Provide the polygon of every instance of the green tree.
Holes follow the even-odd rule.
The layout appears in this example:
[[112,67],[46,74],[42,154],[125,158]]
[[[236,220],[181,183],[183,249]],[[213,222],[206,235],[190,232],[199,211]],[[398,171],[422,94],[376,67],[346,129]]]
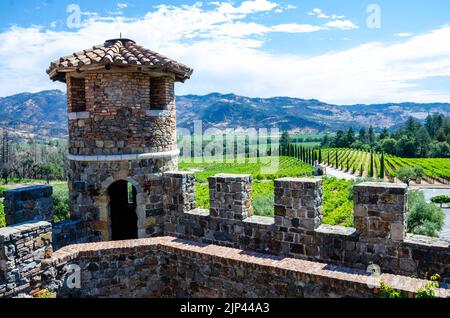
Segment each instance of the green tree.
[[379,177],[380,179],[384,179],[385,173],[385,158],[384,153],[382,153],[380,161],[380,166]]
[[383,128],[383,129],[380,134],[379,137],[380,140],[385,140],[383,139],[389,138],[389,130],[388,132],[387,128]]
[[397,170],[396,173],[397,178],[402,182],[408,185],[409,187],[410,182],[416,178],[416,176],[413,170],[413,169],[406,167],[402,167]]
[[433,204],[426,203],[426,201],[423,192],[419,191],[408,191],[408,202],[407,227],[408,233],[437,237],[442,229],[444,222],[445,214],[440,208]]
[[290,141],[291,139],[289,134],[287,130],[284,130],[282,134],[280,140],[280,145],[283,150],[282,151],[283,155],[286,155],[289,147]]
[[362,127],[359,132],[359,140],[360,140],[362,144],[366,144],[368,141],[367,133],[365,128],[363,127]]
[[336,169],[340,168],[339,167],[338,154],[338,150],[336,150],[335,155],[335,159]]
[[348,147],[356,141],[355,134],[355,132],[351,126],[347,132],[346,140],[346,144],[345,147]]
[[370,126],[368,132],[368,141],[370,145],[374,145],[376,141],[376,136],[374,130],[372,126]]
[[45,178],[48,184],[49,184],[51,179],[55,180],[60,180],[63,174],[63,169],[59,166],[53,163],[44,163],[39,165],[37,170],[39,174]]
[[396,140],[392,138],[386,138],[382,140],[381,139],[380,145],[381,151],[390,154],[395,155],[396,153]]
[[431,202],[435,203],[436,204],[440,204],[441,209],[443,206],[443,204],[450,204],[450,197],[445,195],[438,195],[440,196],[435,196],[431,198]]
[[370,152],[370,158],[369,167],[368,176],[370,177],[374,177],[374,157],[372,149]]

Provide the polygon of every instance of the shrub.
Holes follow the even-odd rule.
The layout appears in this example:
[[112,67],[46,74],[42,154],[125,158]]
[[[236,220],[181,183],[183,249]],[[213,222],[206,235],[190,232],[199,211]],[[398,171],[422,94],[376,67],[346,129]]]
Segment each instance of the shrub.
[[54,210],[54,223],[57,223],[66,220],[70,218],[69,205],[69,196],[68,189],[66,185],[62,186],[54,186],[53,191],[53,196],[54,204],[53,202]]
[[443,227],[445,216],[444,212],[440,208],[433,204],[426,203],[426,201],[423,192],[419,191],[408,191],[408,204],[407,225],[407,231],[410,233],[435,237],[439,236],[439,233]]
[[54,294],[47,290],[48,289],[45,289],[41,290],[36,294],[34,298],[46,299],[50,298],[54,298]]
[[381,279],[380,286],[380,292],[379,296],[382,298],[406,298],[406,295],[402,292],[395,289],[387,284],[382,280]]
[[396,171],[396,175],[397,177],[400,181],[409,185],[410,181],[416,181],[417,183],[420,182],[424,175],[424,171],[422,167],[418,166],[417,166],[413,168],[404,167],[400,168]]
[[396,174],[397,178],[402,182],[407,184],[409,186],[410,181],[414,180],[415,178],[415,174],[413,170],[414,169],[404,167],[397,169]]
[[[415,296],[415,298],[435,298],[436,296],[436,291],[435,289],[439,287],[439,283],[438,281],[441,277],[437,274],[434,275],[430,277],[430,281],[426,283],[424,287],[421,288],[420,287]],[[427,277],[424,278],[427,279]]]
[[444,204],[450,204],[450,197],[448,196],[443,195],[439,195],[431,198],[431,202],[435,203],[436,204],[440,204],[441,209],[443,205]]

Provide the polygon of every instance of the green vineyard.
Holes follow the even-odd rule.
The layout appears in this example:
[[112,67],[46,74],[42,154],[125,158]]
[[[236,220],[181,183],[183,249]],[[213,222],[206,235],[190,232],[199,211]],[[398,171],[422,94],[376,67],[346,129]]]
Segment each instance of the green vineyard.
[[392,155],[370,151],[347,148],[327,148],[323,149],[317,148],[308,148],[292,144],[285,148],[281,148],[280,151],[284,156],[294,157],[307,164],[312,165],[316,162],[331,167],[358,177],[366,177],[383,179],[387,181],[394,182],[397,175],[397,171],[401,168],[409,168],[413,169],[419,167],[423,169],[423,175],[421,179],[426,183],[435,184],[435,183],[446,184],[450,184],[450,158],[403,158]]
[[420,167],[424,170],[424,175],[423,179],[428,183],[439,183],[448,184],[450,180],[450,158],[401,158],[396,156],[374,152],[369,152],[360,150],[343,148],[331,148],[327,149],[320,149],[323,157],[321,163],[359,177],[365,177],[384,178],[393,182],[396,175],[396,171],[401,168],[411,168]]

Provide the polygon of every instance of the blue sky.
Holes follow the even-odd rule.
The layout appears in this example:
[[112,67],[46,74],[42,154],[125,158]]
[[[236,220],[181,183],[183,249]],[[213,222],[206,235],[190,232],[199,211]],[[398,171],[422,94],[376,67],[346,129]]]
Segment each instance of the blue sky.
[[442,0],[417,1],[393,0],[349,0],[343,1],[321,0],[293,1],[285,0],[211,1],[164,1],[140,0],[136,1],[48,0],[1,0],[0,5],[0,66],[3,71],[0,75],[0,96],[26,91],[36,91],[55,88],[64,89],[62,85],[49,81],[44,71],[50,61],[118,36],[120,32],[142,44],[191,66],[195,71],[191,80],[177,87],[178,94],[205,94],[213,91],[265,97],[280,95],[316,99],[343,104],[412,101],[422,102],[441,101],[450,102],[450,1]]

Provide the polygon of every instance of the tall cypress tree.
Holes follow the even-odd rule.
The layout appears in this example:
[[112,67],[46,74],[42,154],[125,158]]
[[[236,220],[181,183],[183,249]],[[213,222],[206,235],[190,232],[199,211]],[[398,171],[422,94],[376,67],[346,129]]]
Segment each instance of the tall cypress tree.
[[318,158],[319,164],[323,163],[322,162],[322,152],[320,147],[319,149]]
[[379,177],[380,179],[384,179],[385,171],[385,161],[384,152],[383,152],[381,157],[380,168],[380,172]]
[[335,151],[336,169],[340,168],[339,167],[338,156],[338,150]]
[[371,149],[370,156],[369,171],[368,175],[370,176],[368,177],[373,177],[374,175],[374,165],[373,167],[374,159],[373,152]]

